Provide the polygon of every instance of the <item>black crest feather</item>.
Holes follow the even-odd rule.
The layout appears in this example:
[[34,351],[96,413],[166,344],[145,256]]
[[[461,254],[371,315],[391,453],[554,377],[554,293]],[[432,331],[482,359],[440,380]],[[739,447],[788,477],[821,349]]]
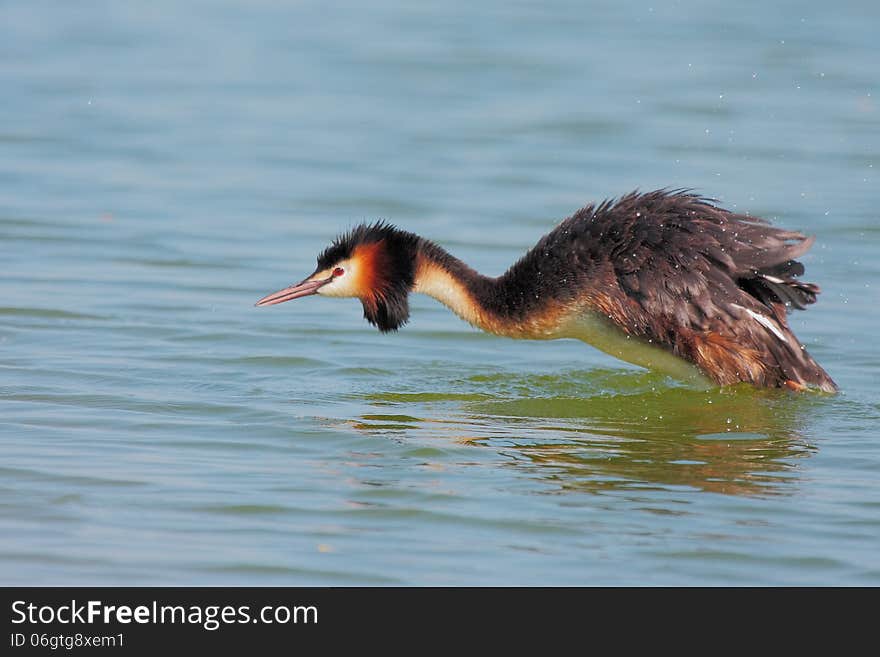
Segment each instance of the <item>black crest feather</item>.
[[383,220],[370,224],[361,224],[341,235],[318,256],[318,270],[326,269],[351,257],[359,246],[380,244],[380,250],[372,264],[376,267],[373,278],[374,284],[369,297],[362,298],[365,319],[383,332],[395,331],[409,320],[408,296],[413,286],[415,273],[415,262],[420,240],[415,234],[400,230]]

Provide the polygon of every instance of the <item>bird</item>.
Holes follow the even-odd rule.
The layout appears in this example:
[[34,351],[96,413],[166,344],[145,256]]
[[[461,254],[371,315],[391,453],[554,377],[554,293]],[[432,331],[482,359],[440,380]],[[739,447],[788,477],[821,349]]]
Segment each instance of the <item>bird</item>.
[[316,270],[301,282],[263,297],[254,305],[264,307],[312,295],[359,298],[365,319],[383,333],[399,330],[410,318],[409,294],[419,292],[433,297],[470,324],[486,332],[515,339],[579,339],[618,359],[700,387],[722,387],[745,383],[757,387],[835,393],[839,387],[796,338],[787,320],[788,313],[814,303],[821,288],[801,280],[805,267],[796,259],[808,250],[816,238],[774,227],[766,219],[725,210],[714,200],[687,190],[637,191],[583,207],[557,225],[500,277],[484,276],[434,242],[383,221],[361,224],[340,235],[318,256]]

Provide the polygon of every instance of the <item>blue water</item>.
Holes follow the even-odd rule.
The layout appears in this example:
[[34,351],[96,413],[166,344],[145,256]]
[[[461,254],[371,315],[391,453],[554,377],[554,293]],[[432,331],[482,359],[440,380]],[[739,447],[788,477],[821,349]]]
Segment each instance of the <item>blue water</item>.
[[[556,584],[880,584],[880,365],[875,332],[880,320],[880,176],[880,6],[876,3],[590,2],[148,3],[4,3],[0,21],[0,584]],[[727,206],[817,236],[804,277],[824,288],[818,304],[792,318],[793,328],[843,389],[838,397],[747,390],[695,392],[610,358],[578,342],[516,342],[477,333],[431,299],[414,296],[412,323],[398,334],[383,336],[364,323],[357,301],[312,298],[266,309],[253,308],[256,299],[312,272],[315,256],[337,232],[364,220],[385,219],[435,240],[488,275],[500,273],[558,221],[589,201],[662,186],[694,188]]]

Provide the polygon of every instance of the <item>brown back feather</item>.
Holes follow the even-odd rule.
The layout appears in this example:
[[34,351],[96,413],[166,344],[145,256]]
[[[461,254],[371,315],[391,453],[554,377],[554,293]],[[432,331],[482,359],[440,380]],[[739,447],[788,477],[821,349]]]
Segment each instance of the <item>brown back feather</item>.
[[[488,299],[496,311],[512,318],[528,316],[549,297],[573,306],[586,296],[588,308],[602,311],[629,334],[650,340],[693,362],[721,385],[745,381],[761,386],[812,385],[831,392],[837,386],[798,341],[787,324],[787,311],[815,302],[819,287],[799,280],[805,269],[795,258],[806,252],[814,240],[799,233],[775,228],[762,219],[731,213],[689,192],[659,190],[643,194],[632,193],[616,201],[585,207],[561,223],[504,275]],[[784,341],[753,316],[757,314],[776,322]]]

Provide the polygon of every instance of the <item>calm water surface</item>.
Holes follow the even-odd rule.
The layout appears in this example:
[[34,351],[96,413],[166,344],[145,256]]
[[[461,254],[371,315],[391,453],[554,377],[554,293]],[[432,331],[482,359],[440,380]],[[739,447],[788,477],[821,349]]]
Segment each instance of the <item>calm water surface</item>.
[[[876,333],[880,318],[880,59],[878,3],[566,2],[321,3],[31,2],[0,8],[0,493],[0,584],[880,584],[880,369]],[[660,186],[692,187],[727,205],[818,236],[806,269],[824,289],[818,305],[792,319],[797,333],[843,388],[837,397],[737,390],[696,392],[613,360],[578,342],[528,343],[481,335],[425,296],[414,298],[412,323],[397,335],[383,336],[364,324],[358,302],[312,299],[267,309],[253,309],[254,300],[311,272],[316,254],[340,229],[381,217],[434,239],[487,274],[499,274],[560,219],[592,200]]]

